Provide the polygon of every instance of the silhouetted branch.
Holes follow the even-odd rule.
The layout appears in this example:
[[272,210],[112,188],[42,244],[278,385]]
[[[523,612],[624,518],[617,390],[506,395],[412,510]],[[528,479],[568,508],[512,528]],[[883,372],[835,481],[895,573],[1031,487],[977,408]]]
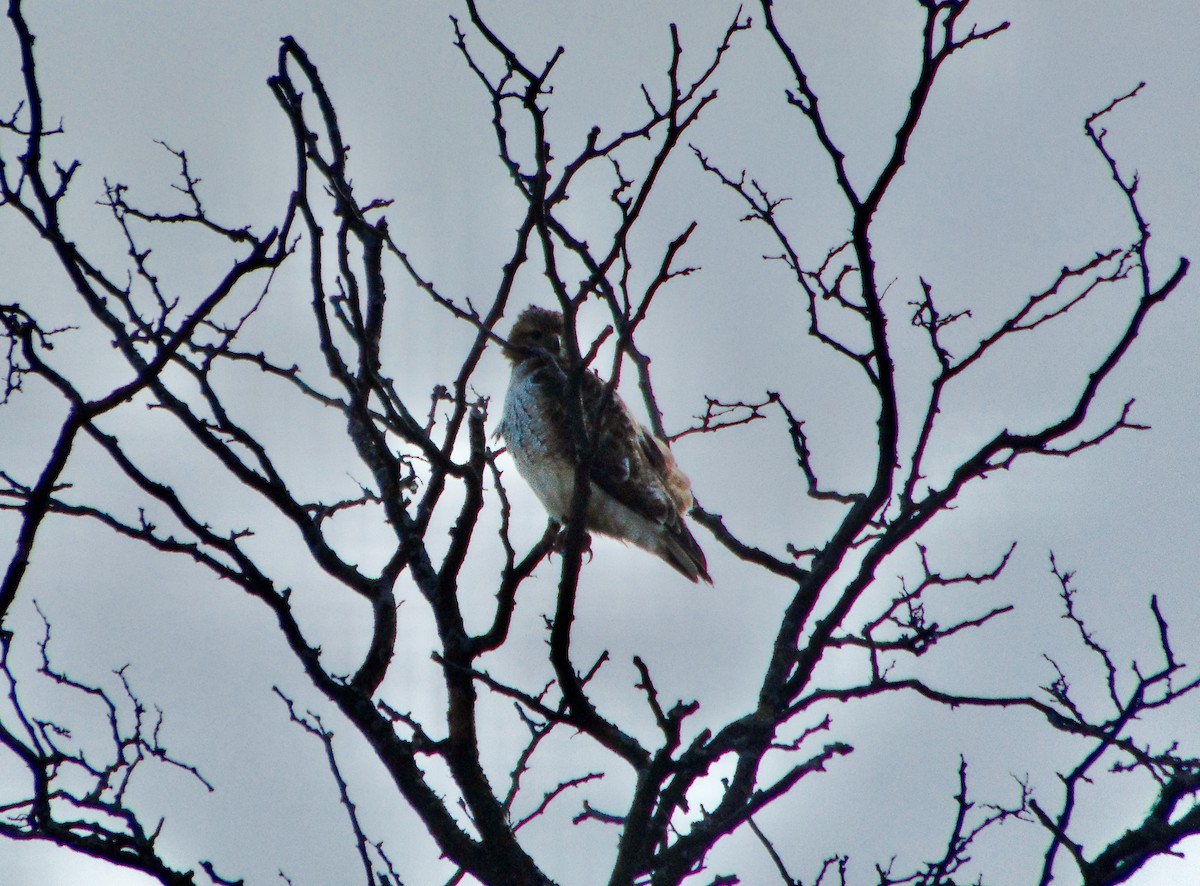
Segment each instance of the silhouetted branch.
[[357,852],[364,871],[366,886],[388,886],[388,874],[377,872],[368,851],[374,844],[369,842],[362,828],[356,807],[349,794],[349,789],[337,761],[333,746],[333,733],[324,726],[320,717],[312,712],[302,715],[297,712],[294,702],[277,687],[273,687],[273,691],[286,705],[290,720],[321,741],[330,771],[338,788],[340,801],[346,812],[354,836]]
[[73,678],[50,664],[50,622],[42,615],[44,630],[40,645],[39,675],[83,699],[89,699],[101,709],[108,743],[75,739],[69,726],[44,720],[29,707],[10,662],[12,634],[0,633],[0,679],[5,685],[5,710],[0,713],[0,745],[9,751],[28,777],[28,795],[0,803],[0,835],[11,839],[47,841],[118,866],[143,872],[164,884],[194,884],[193,874],[169,866],[159,854],[157,840],[161,822],[148,831],[126,796],[133,776],[153,760],[186,772],[211,792],[214,787],[191,765],[174,758],[159,742],[161,710],[152,719],[134,692],[123,668],[116,672],[123,697]]

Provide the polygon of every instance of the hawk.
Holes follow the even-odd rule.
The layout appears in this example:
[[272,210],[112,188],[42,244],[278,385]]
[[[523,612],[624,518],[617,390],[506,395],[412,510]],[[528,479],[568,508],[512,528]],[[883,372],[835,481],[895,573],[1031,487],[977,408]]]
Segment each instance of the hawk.
[[[703,553],[682,517],[693,504],[689,481],[677,465],[666,443],[637,422],[615,391],[605,400],[606,385],[594,372],[586,371],[581,378],[580,393],[585,432],[597,441],[589,472],[590,488],[586,517],[587,529],[634,544],[660,557],[691,581],[712,583]],[[513,365],[499,430],[520,474],[527,481],[553,520],[564,524],[570,513],[577,466],[576,441],[569,424],[563,314],[530,306],[515,321],[503,354]]]

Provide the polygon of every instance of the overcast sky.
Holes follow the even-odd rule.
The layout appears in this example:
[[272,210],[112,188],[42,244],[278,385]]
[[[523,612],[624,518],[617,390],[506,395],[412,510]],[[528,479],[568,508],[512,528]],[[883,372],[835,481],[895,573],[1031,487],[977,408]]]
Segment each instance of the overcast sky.
[[[187,150],[210,211],[223,222],[265,229],[278,220],[293,181],[290,129],[267,88],[282,35],[293,34],[321,70],[338,109],[359,197],[395,198],[390,229],[421,270],[451,296],[481,301],[494,291],[520,211],[497,155],[487,99],[452,44],[451,3],[334,3],[28,3],[49,120],[64,120],[54,157],[81,159],[67,233],[111,272],[123,267],[124,249],[99,199],[105,179],[129,183],[133,202],[179,209],[174,161],[154,140]],[[1112,149],[1126,171],[1139,170],[1141,206],[1152,227],[1152,277],[1161,283],[1183,255],[1200,258],[1200,113],[1199,8],[1193,0],[1112,3],[976,2],[971,13],[984,27],[1009,18],[1013,28],[949,61],[874,233],[880,277],[903,305],[926,279],[949,310],[971,308],[962,348],[1067,266],[1136,236],[1107,168],[1082,134],[1082,119],[1145,80],[1147,87],[1108,119]],[[167,817],[162,845],[181,867],[209,857],[225,875],[272,883],[282,867],[297,885],[341,882],[357,862],[343,821],[327,811],[336,798],[318,743],[289,724],[272,684],[306,699],[303,680],[262,610],[197,571],[137,554],[96,528],[50,523],[11,623],[24,629],[29,662],[35,598],[56,628],[52,655],[77,678],[101,681],[127,661],[135,689],[165,711],[164,743],[218,784],[213,795],[174,772],[143,788],[146,808]],[[948,647],[930,673],[989,691],[1029,691],[1052,678],[1041,652],[1070,649],[1046,555],[1078,571],[1082,608],[1120,663],[1154,657],[1149,595],[1159,594],[1183,660],[1200,666],[1200,612],[1193,565],[1200,542],[1196,433],[1200,426],[1200,304],[1195,270],[1171,301],[1152,315],[1128,360],[1099,397],[1094,430],[1136,396],[1133,418],[1155,430],[1124,434],[1071,460],[1028,461],[972,491],[921,536],[945,571],[989,569],[1013,539],[1019,552],[986,604],[1016,602],[1018,613],[970,642]],[[816,461],[829,485],[858,488],[871,464],[874,414],[861,379],[804,338],[804,308],[762,229],[737,222],[744,211],[681,150],[648,212],[642,275],[693,217],[701,223],[681,260],[704,269],[672,287],[642,330],[668,432],[689,426],[709,395],[737,400],[778,389],[807,422]],[[1015,773],[1054,790],[1053,772],[1076,759],[1055,740],[1033,754],[1039,724],[933,713],[905,699],[837,713],[857,752],[801,801],[764,818],[807,880],[826,853],[855,852],[860,880],[894,853],[909,863],[935,853],[951,813],[958,753],[967,754],[980,802],[1012,800]],[[701,531],[716,587],[696,590],[644,553],[599,539],[580,592],[579,660],[607,648],[620,665],[598,689],[607,705],[640,704],[627,663],[635,652],[650,657],[666,696],[700,698],[709,723],[740,713],[786,590],[727,556]],[[580,147],[592,124],[612,133],[639,120],[642,82],[659,91],[670,48],[667,22],[679,22],[687,74],[699,70],[736,12],[737,3],[484,3],[493,27],[533,64],[563,45],[548,125],[563,158]],[[785,105],[786,72],[751,10],[756,28],[738,38],[716,81],[721,95],[688,138],[719,164],[793,199],[782,215],[810,263],[846,237],[848,215],[802,118]],[[916,16],[899,0],[813,4],[801,22],[781,0],[779,14],[807,65],[856,184],[878,173],[916,72]],[[995,365],[947,401],[935,464],[944,467],[1004,426],[1020,432],[1064,410],[1128,313],[1132,290],[1117,288],[1055,331],[996,353]],[[784,428],[763,422],[740,431],[684,438],[675,449],[701,501],[753,543],[776,552],[822,543],[840,512],[805,499]],[[470,331],[425,306],[393,267],[393,298],[405,311],[389,339],[402,389],[422,405],[434,383],[450,381]],[[337,420],[305,417],[268,395],[247,407],[288,442],[281,463],[313,488],[345,488],[349,461]],[[45,322],[70,323],[75,309],[61,279],[10,213],[0,212],[0,302],[46,292]],[[0,881],[26,886],[141,885],[147,880],[41,847],[0,842]],[[329,655],[353,660],[366,617],[286,561],[278,566]],[[343,755],[369,828],[401,857],[419,827],[394,798],[370,790],[380,773],[362,747],[347,741]],[[529,840],[564,884],[591,884],[587,860],[607,857],[611,833],[547,824]],[[403,609],[403,642],[387,686],[418,711],[439,701],[418,688],[430,675],[428,626],[416,595]],[[53,419],[28,398],[0,411],[0,464],[35,472]],[[181,293],[227,265],[227,254],[167,233],[155,252]],[[125,428],[166,467],[184,465],[196,490],[212,479],[191,448],[153,418],[130,414]],[[271,323],[249,335],[269,344],[308,334],[301,263],[274,290],[301,294],[263,311]],[[612,221],[604,178],[587,179],[564,216],[585,236],[601,238]],[[980,849],[997,883],[1026,882],[1036,858],[1008,858],[1006,842],[1042,845],[1031,828],[1008,831]],[[555,570],[544,566],[514,629],[521,650],[540,649],[540,615],[552,607]],[[931,365],[896,310],[902,382],[914,392]],[[512,478],[515,536],[530,544],[545,526],[538,502]],[[10,114],[21,95],[14,42],[0,39],[0,114]],[[72,480],[132,508],[138,502],[82,455]],[[769,859],[740,837],[713,860],[746,857],[744,883],[770,883]],[[1200,877],[1200,861],[1164,861],[1130,882],[1162,886]],[[489,351],[476,386],[498,403],[507,380],[507,365]],[[1155,728],[1190,739],[1200,710],[1193,702]],[[516,304],[553,302],[532,268],[521,277]],[[369,561],[380,526],[351,526],[344,541]],[[83,351],[99,384],[121,376],[96,342]],[[1146,796],[1118,789],[1106,802],[1131,825]],[[401,868],[408,885],[445,882],[446,868],[423,864]],[[911,554],[881,569],[881,600],[913,566]],[[235,522],[256,505],[232,492],[213,513]],[[625,787],[615,776],[588,795],[601,808]],[[0,806],[20,773],[0,757]],[[486,602],[494,565],[468,563]],[[1099,840],[1113,822],[1098,815],[1081,823]],[[597,307],[582,322],[592,334],[605,322]],[[0,518],[0,543],[11,544],[15,522]],[[553,751],[568,759],[577,749],[562,735]],[[47,692],[47,710],[72,702]],[[266,530],[260,544],[292,544]]]

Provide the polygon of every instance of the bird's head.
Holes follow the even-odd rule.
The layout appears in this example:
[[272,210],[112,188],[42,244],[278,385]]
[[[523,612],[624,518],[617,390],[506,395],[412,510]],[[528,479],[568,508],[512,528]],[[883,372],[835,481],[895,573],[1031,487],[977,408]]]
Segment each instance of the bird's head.
[[504,356],[511,362],[515,364],[534,356],[536,351],[545,351],[557,358],[561,358],[563,354],[563,340],[564,326],[563,317],[560,312],[530,306],[518,316],[508,337],[509,344],[503,350]]

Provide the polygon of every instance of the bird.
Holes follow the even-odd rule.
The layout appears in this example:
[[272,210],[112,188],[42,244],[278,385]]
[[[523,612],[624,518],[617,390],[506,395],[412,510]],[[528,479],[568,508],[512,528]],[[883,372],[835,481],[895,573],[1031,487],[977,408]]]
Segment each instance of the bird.
[[[711,585],[705,555],[683,519],[694,503],[689,480],[678,466],[666,442],[639,423],[615,390],[608,393],[606,383],[592,370],[582,372],[579,390],[584,432],[596,443],[588,471],[590,487],[585,518],[585,529],[628,542],[655,554],[695,584],[702,580]],[[523,479],[528,483],[553,520],[562,525],[569,519],[579,458],[575,434],[571,431],[563,313],[530,305],[515,321],[502,352],[512,366],[501,421],[497,430]]]

